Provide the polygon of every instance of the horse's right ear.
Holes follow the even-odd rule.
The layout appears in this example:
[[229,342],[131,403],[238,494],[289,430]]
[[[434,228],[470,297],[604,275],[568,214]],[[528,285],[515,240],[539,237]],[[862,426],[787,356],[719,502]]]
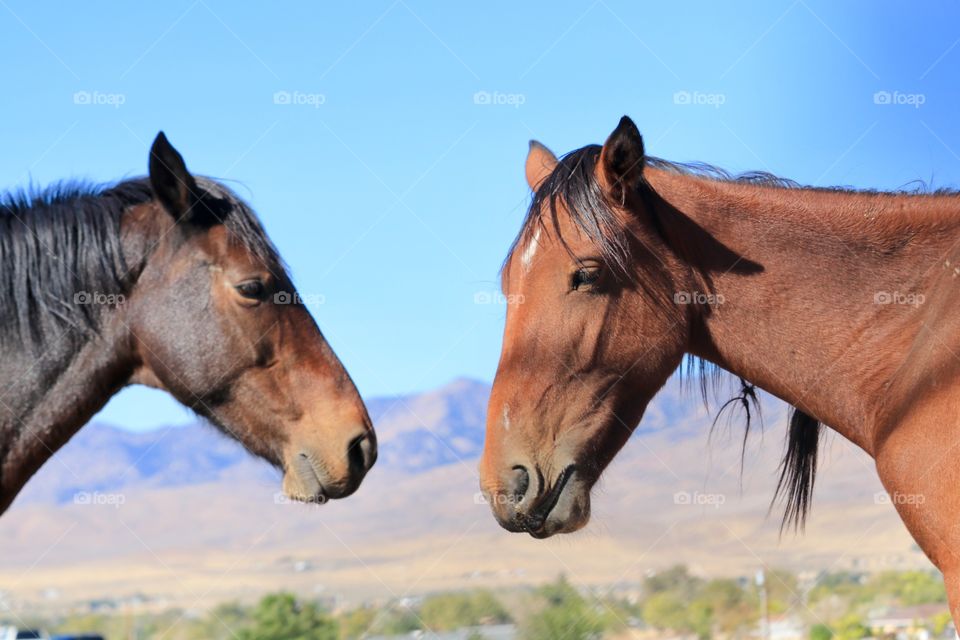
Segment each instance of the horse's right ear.
[[556,167],[558,163],[556,156],[546,147],[537,141],[531,140],[529,144],[529,150],[526,162],[525,170],[527,182],[531,189],[535,192],[546,178],[551,174]]
[[161,130],[156,137],[151,148],[149,162],[149,179],[152,190],[157,199],[163,206],[177,221],[191,218],[191,208],[199,199],[199,190],[194,178],[187,169],[182,157],[166,138]]
[[635,190],[641,180],[645,162],[645,154],[642,136],[633,121],[627,116],[623,116],[618,125],[603,145],[599,160],[605,183],[616,201],[624,201],[627,195]]

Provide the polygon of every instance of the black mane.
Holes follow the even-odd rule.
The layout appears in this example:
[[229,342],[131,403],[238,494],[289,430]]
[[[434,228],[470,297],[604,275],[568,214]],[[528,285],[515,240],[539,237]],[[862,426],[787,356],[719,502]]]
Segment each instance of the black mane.
[[[124,258],[120,234],[121,217],[127,208],[154,200],[148,178],[136,178],[112,185],[99,185],[81,182],[62,182],[43,189],[28,188],[0,195],[0,290],[0,346],[18,345],[37,350],[46,339],[62,334],[96,331],[98,305],[89,304],[89,297],[95,295],[116,297],[127,294],[137,274]],[[268,264],[283,270],[282,263],[252,210],[229,189],[211,179],[197,178],[198,185],[204,190],[200,200],[219,212],[232,240],[240,242]]]
[[[564,202],[572,222],[597,248],[607,264],[621,275],[628,275],[628,238],[613,213],[609,202],[596,178],[595,169],[602,149],[601,145],[588,145],[560,157],[556,168],[535,192],[520,232],[507,255],[506,266],[517,247],[531,237],[535,228],[549,221],[560,241],[566,246],[560,231],[557,205],[558,201]],[[762,171],[752,171],[735,174],[710,164],[700,162],[678,163],[647,155],[644,166],[721,182],[730,182],[782,189],[853,193],[901,195],[957,195],[960,191],[948,188],[930,188],[923,180],[916,180],[898,189],[886,191],[848,187],[818,187],[803,185],[795,181]],[[652,188],[645,184],[643,188]]]

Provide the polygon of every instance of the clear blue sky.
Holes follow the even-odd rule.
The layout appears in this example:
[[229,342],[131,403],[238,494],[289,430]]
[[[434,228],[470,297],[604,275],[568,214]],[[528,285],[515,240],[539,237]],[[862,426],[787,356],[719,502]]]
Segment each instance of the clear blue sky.
[[[304,293],[324,302],[313,306],[318,322],[366,396],[426,390],[463,375],[491,380],[497,360],[505,307],[475,303],[475,293],[497,291],[497,271],[529,200],[522,169],[528,139],[535,136],[559,153],[605,138],[622,114],[632,115],[644,134],[649,153],[675,160],[704,160],[733,170],[766,169],[806,183],[896,187],[918,178],[943,186],[960,183],[960,133],[957,129],[960,56],[960,3],[930,2],[767,0],[752,2],[424,2],[416,1],[235,3],[206,0],[58,3],[0,0],[0,59],[4,59],[0,188],[78,176],[107,181],[144,173],[149,142],[163,128],[195,172],[233,180],[258,211]],[[99,418],[134,428],[189,421],[189,414],[159,393],[131,388],[114,399]]]

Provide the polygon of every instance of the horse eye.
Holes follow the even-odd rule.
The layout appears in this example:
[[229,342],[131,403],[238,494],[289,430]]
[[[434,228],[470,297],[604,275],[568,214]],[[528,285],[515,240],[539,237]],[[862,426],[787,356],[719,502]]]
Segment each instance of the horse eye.
[[265,293],[265,287],[264,283],[258,280],[249,280],[241,283],[235,286],[236,290],[245,298],[254,299],[258,300],[263,298]]
[[571,290],[577,290],[583,287],[589,287],[596,284],[599,280],[601,275],[601,268],[597,267],[581,267],[574,272],[571,277]]

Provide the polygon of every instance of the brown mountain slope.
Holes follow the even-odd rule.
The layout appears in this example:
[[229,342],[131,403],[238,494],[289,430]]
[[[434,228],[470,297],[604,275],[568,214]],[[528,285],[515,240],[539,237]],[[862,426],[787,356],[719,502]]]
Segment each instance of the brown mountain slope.
[[[595,493],[593,521],[583,533],[541,541],[499,530],[477,493],[476,462],[486,386],[461,381],[428,396],[371,401],[387,454],[354,497],[322,506],[290,504],[280,496],[277,474],[237,451],[233,443],[185,432],[139,434],[140,446],[164,452],[144,467],[142,450],[120,442],[129,434],[103,432],[89,442],[77,439],[43,469],[29,491],[0,522],[0,598],[19,609],[60,608],[91,599],[146,595],[157,607],[169,604],[199,608],[233,597],[251,598],[265,591],[282,588],[327,595],[348,602],[469,586],[540,582],[563,571],[580,582],[602,585],[637,582],[647,570],[681,562],[704,574],[750,574],[762,565],[803,569],[926,566],[882,493],[870,459],[837,436],[826,439],[812,514],[805,535],[778,537],[779,513],[766,517],[782,445],[782,411],[768,406],[766,434],[750,438],[741,480],[739,433],[718,433],[708,442],[709,417],[697,401],[671,386],[658,398],[639,432],[615,461]],[[83,459],[92,470],[72,475]],[[57,486],[72,486],[67,497]]]

